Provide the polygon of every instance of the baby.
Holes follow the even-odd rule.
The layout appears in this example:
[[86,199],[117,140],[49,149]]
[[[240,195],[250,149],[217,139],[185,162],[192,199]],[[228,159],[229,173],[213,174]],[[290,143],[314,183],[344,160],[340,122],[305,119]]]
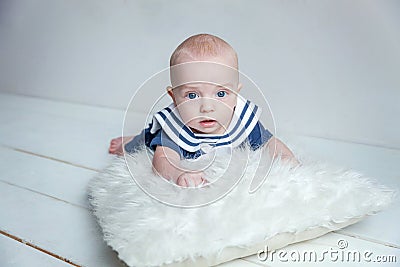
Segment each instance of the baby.
[[166,89],[172,100],[172,104],[154,115],[150,126],[134,137],[120,137],[111,140],[109,153],[122,155],[124,151],[133,152],[144,144],[154,151],[153,162],[153,169],[155,173],[181,186],[198,186],[207,182],[205,175],[202,171],[195,172],[182,169],[179,162],[184,158],[196,158],[213,149],[226,146],[233,148],[248,145],[253,149],[267,149],[273,158],[280,157],[295,164],[299,163],[287,146],[265,129],[259,120],[259,108],[251,102],[242,98],[238,94],[242,86],[239,82],[238,69],[238,59],[235,50],[227,43],[218,37],[208,34],[199,34],[190,37],[180,44],[173,53],[170,60],[170,68],[171,86]]

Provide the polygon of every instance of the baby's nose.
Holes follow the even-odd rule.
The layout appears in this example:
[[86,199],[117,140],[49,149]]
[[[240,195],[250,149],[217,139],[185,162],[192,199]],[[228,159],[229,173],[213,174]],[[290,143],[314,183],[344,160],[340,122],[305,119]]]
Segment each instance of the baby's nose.
[[201,101],[200,111],[204,113],[206,113],[214,111],[214,104],[212,99],[204,98],[202,98]]

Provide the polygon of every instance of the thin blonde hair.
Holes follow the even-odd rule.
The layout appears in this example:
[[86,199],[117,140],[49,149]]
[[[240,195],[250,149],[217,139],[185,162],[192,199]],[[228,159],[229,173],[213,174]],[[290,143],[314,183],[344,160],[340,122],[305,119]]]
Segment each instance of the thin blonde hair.
[[234,68],[238,69],[238,59],[236,51],[224,40],[216,36],[209,34],[198,34],[190,37],[183,41],[175,50],[172,54],[170,58],[170,66],[174,66],[180,63],[179,58],[184,55],[196,58],[204,56],[219,56],[227,53],[228,55],[233,57],[235,64]]

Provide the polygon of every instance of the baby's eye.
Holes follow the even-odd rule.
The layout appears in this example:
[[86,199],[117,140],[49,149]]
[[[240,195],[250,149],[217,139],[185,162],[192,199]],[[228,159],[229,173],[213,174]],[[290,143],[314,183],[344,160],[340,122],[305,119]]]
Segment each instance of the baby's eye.
[[223,98],[221,97],[225,97],[227,93],[224,91],[218,91],[217,94],[217,96]]
[[197,94],[195,93],[188,93],[187,96],[189,99],[195,99],[197,96]]

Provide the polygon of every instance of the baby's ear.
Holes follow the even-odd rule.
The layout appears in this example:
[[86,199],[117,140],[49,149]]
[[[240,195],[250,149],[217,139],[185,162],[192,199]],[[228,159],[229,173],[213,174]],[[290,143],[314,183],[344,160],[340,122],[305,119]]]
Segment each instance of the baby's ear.
[[238,83],[238,87],[237,88],[236,93],[239,93],[243,86],[241,83]]
[[173,92],[173,88],[171,86],[167,86],[167,87],[166,89],[168,94],[172,99],[175,104],[175,98]]

